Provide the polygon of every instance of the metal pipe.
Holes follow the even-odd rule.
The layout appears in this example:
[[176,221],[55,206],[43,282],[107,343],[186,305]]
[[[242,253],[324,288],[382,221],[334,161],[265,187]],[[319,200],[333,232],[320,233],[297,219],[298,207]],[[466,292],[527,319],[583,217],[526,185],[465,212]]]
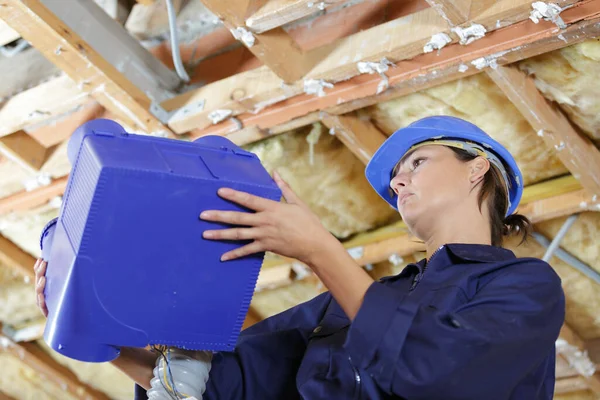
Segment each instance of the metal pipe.
[[550,244],[547,249],[547,250],[542,259],[548,263],[552,256],[567,232],[578,217],[578,213],[573,215],[569,216],[565,222],[560,229],[556,236]]
[[176,71],[179,77],[185,82],[189,82],[190,78],[185,69],[183,65],[180,53],[176,22],[176,18],[174,6],[172,0],[164,0],[166,1],[168,16],[170,30],[170,34],[172,53],[173,60]]
[[[584,263],[566,251],[559,247],[555,251],[555,256],[579,271],[586,276],[594,281],[598,284],[600,284],[600,273],[588,265]],[[539,244],[545,247],[549,247],[551,242],[546,237],[539,233],[535,232],[531,234],[534,235],[533,236]]]

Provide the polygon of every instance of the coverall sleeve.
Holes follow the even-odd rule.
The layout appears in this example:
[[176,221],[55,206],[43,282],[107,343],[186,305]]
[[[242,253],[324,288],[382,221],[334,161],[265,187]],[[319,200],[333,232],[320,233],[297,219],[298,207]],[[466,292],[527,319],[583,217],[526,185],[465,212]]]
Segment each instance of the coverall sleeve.
[[[206,392],[202,400],[250,400],[257,399],[266,400],[293,399],[297,398],[295,379],[297,371],[304,354],[310,332],[319,324],[331,299],[330,293],[323,293],[313,299],[264,320],[242,331],[235,349],[231,352],[220,352],[214,354]],[[146,400],[145,391],[136,384],[136,400]]]
[[375,282],[368,289],[361,308],[351,326],[344,345],[357,367],[369,374],[383,391],[391,395],[413,399],[485,399],[492,393],[499,398],[509,398],[511,389],[528,373],[541,364],[554,349],[554,344],[564,320],[565,304],[560,279],[548,265],[540,260],[528,259],[520,262],[477,289],[476,294],[464,304],[448,309],[434,307],[435,291],[426,303],[418,305],[408,301],[405,294],[400,294],[391,287]]

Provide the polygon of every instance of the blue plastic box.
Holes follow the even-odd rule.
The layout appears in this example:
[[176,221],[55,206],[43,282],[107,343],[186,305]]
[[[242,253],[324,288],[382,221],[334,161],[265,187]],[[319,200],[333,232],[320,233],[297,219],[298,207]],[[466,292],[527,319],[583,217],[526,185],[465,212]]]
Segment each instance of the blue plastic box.
[[278,201],[282,193],[255,155],[241,149],[223,137],[209,136],[190,142],[129,134],[118,124],[109,120],[93,120],[80,127],[71,138],[68,151],[73,167],[65,193],[59,217],[46,226],[41,239],[43,256],[48,262],[45,294],[49,313],[44,339],[57,352],[74,359],[91,362],[109,361],[117,357],[121,346],[136,347],[158,344],[198,350],[229,351],[234,349],[253,294],[264,254],[258,254],[229,262],[219,262],[222,254],[245,243],[207,241],[202,238],[202,231],[224,226],[200,220],[198,214],[207,209],[247,211],[217,196],[219,187],[229,187]]

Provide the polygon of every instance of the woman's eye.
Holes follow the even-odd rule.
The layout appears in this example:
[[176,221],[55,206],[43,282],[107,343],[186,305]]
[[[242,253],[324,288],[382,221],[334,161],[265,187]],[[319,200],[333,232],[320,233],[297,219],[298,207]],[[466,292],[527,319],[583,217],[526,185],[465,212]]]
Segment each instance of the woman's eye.
[[412,164],[413,168],[415,168],[419,166],[425,159],[423,158],[417,158],[413,160]]

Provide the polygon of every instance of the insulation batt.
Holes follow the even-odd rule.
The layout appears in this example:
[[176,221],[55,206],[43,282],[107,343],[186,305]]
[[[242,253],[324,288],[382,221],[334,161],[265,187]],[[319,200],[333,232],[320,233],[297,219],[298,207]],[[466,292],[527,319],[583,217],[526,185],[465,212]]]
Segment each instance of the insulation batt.
[[536,134],[529,124],[486,74],[478,74],[473,76],[379,104],[371,107],[372,116],[377,125],[388,135],[392,134],[398,127],[405,126],[426,116],[435,115],[450,115],[460,117],[476,124],[507,148],[515,157],[523,173],[525,184],[531,184],[568,172],[553,152]]
[[352,234],[377,227],[389,221],[397,212],[389,207],[372,189],[364,176],[364,166],[335,136],[321,135],[313,150],[313,166],[310,165],[309,154],[309,145],[306,138],[312,127],[308,127],[292,132],[273,137],[259,143],[247,146],[247,150],[256,153],[270,173],[276,169],[297,193],[319,217],[327,229],[339,238],[345,238]]
[[546,98],[556,102],[566,113],[571,121],[590,137],[596,140],[600,140],[600,86],[600,39],[593,39],[581,43],[525,60],[518,64],[521,69],[533,75],[536,85]]

